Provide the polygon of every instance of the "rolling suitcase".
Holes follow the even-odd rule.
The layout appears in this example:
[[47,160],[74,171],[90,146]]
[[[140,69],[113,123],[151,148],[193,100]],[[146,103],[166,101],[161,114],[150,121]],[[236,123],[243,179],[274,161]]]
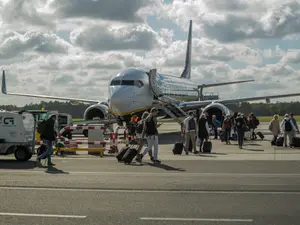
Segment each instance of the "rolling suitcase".
[[298,137],[293,137],[292,142],[292,146],[298,148],[300,147],[300,138]]
[[284,137],[280,136],[282,137],[278,137],[276,141],[276,146],[283,146],[284,142]]
[[263,136],[262,132],[258,132],[256,133],[261,139],[262,141],[264,138],[264,134]]
[[126,152],[122,158],[122,161],[126,164],[130,164],[135,157],[136,157],[138,153],[137,149],[133,148],[129,148]]
[[172,151],[174,155],[181,155],[184,147],[182,140],[182,136],[180,140],[180,141],[174,144],[174,146]]
[[203,153],[211,153],[212,147],[212,143],[209,139],[207,142],[206,140],[203,144]]
[[129,149],[129,147],[125,147],[121,149],[119,153],[118,153],[116,157],[119,163],[120,162],[121,162],[123,157],[125,154]]

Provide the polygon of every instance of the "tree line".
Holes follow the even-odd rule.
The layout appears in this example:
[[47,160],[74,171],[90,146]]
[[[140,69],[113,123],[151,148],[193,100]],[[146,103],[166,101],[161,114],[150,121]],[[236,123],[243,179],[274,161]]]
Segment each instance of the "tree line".
[[[231,104],[226,106],[233,111],[241,112],[247,115],[252,112],[258,116],[271,116],[275,114],[283,115],[286,113],[293,113],[296,115],[300,115],[300,102],[291,102],[265,103],[253,103],[245,102],[240,104]],[[85,110],[90,104],[79,103],[75,105],[68,102],[51,101],[49,102],[42,101],[38,104],[29,104],[22,107],[18,107],[15,105],[0,105],[0,109],[9,111],[22,110],[40,110],[43,108],[46,110],[56,110],[60,112],[72,114],[73,118],[82,118]]]

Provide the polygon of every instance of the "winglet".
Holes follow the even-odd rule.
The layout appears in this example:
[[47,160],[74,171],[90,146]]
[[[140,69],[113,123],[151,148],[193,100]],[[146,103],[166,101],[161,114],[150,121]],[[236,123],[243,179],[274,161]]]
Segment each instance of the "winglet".
[[6,84],[5,71],[6,70],[3,70],[2,77],[2,92],[3,94],[7,94]]

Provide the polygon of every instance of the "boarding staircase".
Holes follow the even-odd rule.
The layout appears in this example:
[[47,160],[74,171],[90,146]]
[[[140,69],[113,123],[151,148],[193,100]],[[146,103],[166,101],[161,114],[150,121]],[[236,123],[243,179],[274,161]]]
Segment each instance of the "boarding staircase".
[[149,83],[150,89],[153,94],[155,99],[152,105],[158,109],[162,110],[168,115],[181,125],[182,121],[178,118],[182,117],[186,117],[187,115],[181,108],[176,105],[176,100],[169,97],[163,95],[163,94],[157,85],[157,81],[156,76],[157,76],[156,69],[152,69],[148,74],[149,76]]

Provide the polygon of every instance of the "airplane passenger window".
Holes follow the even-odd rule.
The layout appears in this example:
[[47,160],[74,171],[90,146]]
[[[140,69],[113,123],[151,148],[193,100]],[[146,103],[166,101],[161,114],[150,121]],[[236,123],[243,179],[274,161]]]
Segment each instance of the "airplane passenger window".
[[110,86],[122,85],[121,84],[121,80],[112,80]]

